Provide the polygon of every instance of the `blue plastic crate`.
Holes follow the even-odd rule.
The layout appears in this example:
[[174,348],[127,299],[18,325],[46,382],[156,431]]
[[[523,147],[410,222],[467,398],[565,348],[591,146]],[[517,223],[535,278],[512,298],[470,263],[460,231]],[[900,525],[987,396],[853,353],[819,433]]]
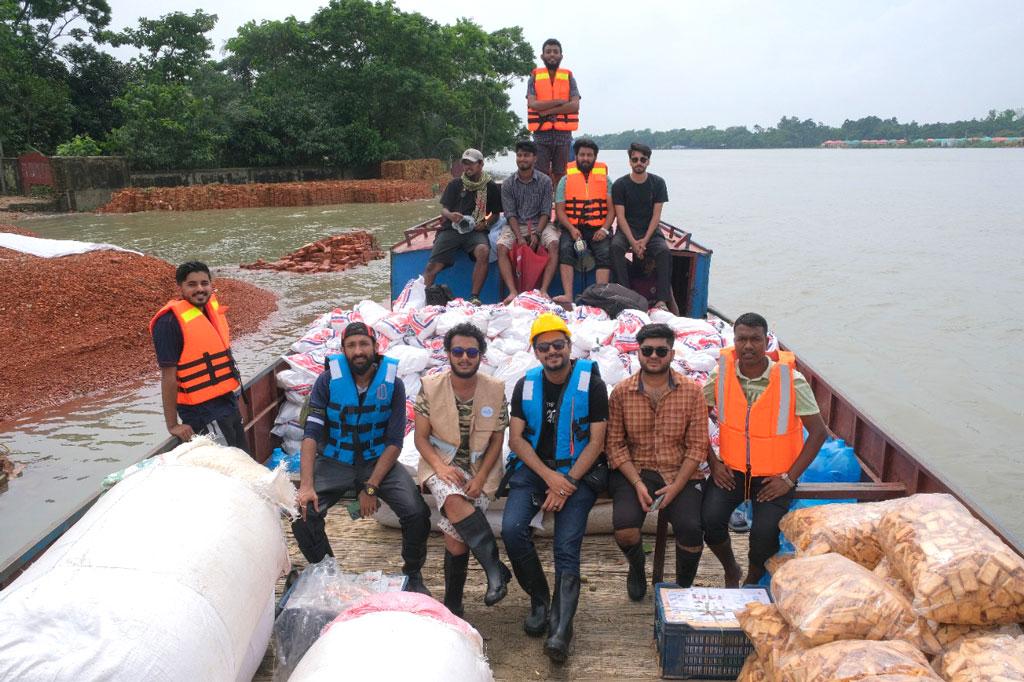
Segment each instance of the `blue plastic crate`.
[[741,628],[697,628],[681,623],[667,623],[661,595],[663,590],[680,589],[676,584],[659,583],[655,588],[655,628],[654,633],[658,648],[661,677],[668,679],[698,679],[735,680],[739,674],[747,657],[753,650],[753,646]]

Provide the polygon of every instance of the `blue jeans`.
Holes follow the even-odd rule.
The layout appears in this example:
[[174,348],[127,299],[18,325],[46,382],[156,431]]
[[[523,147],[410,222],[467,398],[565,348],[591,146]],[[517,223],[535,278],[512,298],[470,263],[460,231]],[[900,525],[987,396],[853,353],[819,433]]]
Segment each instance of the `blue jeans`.
[[[509,480],[509,489],[502,521],[502,537],[510,560],[517,561],[534,552],[533,529],[529,524],[545,499],[547,487],[543,479],[522,463]],[[579,575],[581,547],[589,513],[596,499],[596,494],[586,485],[581,483],[574,494],[568,497],[561,511],[555,512],[554,539],[554,553],[556,575]]]

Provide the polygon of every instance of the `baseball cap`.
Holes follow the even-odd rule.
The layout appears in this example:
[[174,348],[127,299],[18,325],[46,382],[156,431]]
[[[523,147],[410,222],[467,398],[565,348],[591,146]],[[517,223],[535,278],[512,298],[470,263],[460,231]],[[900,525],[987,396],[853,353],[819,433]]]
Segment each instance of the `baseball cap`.
[[363,335],[370,337],[371,339],[375,341],[375,336],[371,329],[364,323],[359,321],[349,323],[344,329],[342,335],[342,341],[352,336]]
[[462,156],[462,160],[466,160],[471,161],[476,163],[485,160],[483,155],[478,149],[470,148],[465,150]]

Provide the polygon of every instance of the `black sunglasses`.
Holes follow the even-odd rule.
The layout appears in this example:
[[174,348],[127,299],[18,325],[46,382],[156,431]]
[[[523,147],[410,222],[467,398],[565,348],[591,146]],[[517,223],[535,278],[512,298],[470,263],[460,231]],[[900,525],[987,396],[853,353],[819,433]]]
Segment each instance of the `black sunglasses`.
[[666,357],[670,350],[670,348],[661,346],[658,347],[644,346],[640,348],[640,352],[646,357],[650,357],[652,354],[656,354],[660,358]]
[[635,163],[646,163],[650,160],[649,159],[648,157],[630,157],[630,162]]
[[454,357],[459,358],[465,355],[470,359],[476,359],[480,354],[480,349],[472,347],[468,348],[458,347],[453,347],[449,350]]
[[535,344],[536,350],[542,353],[548,352],[552,348],[557,351],[563,351],[569,343],[565,340],[557,340],[550,342],[539,342]]

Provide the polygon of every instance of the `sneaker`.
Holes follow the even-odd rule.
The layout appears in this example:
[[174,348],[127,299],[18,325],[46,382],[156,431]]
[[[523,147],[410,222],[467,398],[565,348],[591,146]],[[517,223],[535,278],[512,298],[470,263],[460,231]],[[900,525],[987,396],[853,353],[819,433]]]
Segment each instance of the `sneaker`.
[[747,518],[745,510],[741,507],[733,511],[728,524],[730,530],[737,533],[745,533],[750,531],[751,525]]
[[482,301],[480,299],[478,295],[472,295],[469,299],[469,303],[472,305],[476,306],[480,306],[482,305]]

